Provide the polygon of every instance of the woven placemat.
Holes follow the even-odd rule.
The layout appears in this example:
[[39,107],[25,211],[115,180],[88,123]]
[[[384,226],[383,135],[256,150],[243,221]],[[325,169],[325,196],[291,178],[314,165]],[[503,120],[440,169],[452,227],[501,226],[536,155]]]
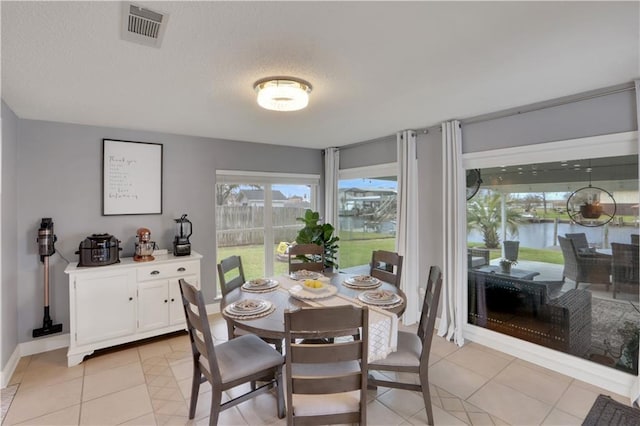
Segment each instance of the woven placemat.
[[279,288],[279,284],[274,286],[266,289],[256,289],[245,287],[241,287],[241,290],[245,292],[252,293],[268,293],[276,290]]
[[595,401],[583,423],[583,426],[635,426],[640,425],[640,409],[631,407],[618,402],[608,396],[600,394]]
[[257,314],[249,315],[239,315],[233,314],[226,310],[224,311],[225,315],[231,318],[244,321],[244,320],[248,320],[261,318],[266,316],[270,314],[275,311],[275,306],[272,304],[270,308],[268,310],[261,312]]
[[359,290],[365,290],[374,289],[379,287],[382,285],[382,281],[377,284],[363,287],[363,286],[354,285],[350,284],[343,280],[342,285],[349,288]]

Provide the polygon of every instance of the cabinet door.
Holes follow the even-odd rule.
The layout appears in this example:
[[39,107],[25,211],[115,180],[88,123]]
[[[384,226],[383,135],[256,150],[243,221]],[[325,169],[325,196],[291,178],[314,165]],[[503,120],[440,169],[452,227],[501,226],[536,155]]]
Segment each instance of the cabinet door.
[[136,286],[135,271],[128,272],[124,271],[105,274],[88,275],[76,278],[74,285],[76,320],[76,344],[81,345],[127,335],[134,333],[136,326],[136,306],[135,302]]
[[[170,304],[170,321],[171,325],[178,324],[183,324],[186,329],[186,321],[184,311],[182,304],[181,294],[179,284],[179,279],[172,279],[169,284]],[[188,283],[198,288],[199,288],[199,283],[196,275],[189,275],[184,277],[183,277]]]
[[158,328],[165,327],[169,324],[169,280],[159,280],[140,283],[138,287],[138,331],[144,331]]

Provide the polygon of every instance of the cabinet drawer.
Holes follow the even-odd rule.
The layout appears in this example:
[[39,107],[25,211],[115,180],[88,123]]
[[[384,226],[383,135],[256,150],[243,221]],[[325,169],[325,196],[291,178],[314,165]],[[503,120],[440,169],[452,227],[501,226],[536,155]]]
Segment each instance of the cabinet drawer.
[[144,281],[168,278],[175,277],[179,277],[187,275],[199,274],[199,261],[187,261],[185,262],[179,262],[162,265],[151,265],[138,268],[137,273],[137,281]]

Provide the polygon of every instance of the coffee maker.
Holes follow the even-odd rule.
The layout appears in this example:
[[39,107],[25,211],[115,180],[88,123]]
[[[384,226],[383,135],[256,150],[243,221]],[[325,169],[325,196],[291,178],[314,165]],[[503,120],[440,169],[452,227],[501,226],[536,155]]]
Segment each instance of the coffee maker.
[[153,261],[154,257],[152,256],[155,246],[155,242],[150,240],[150,230],[146,228],[139,228],[136,232],[136,237],[135,250],[134,261],[142,262],[147,261]]
[[175,219],[176,225],[176,235],[174,239],[173,248],[173,252],[175,256],[186,256],[191,254],[191,246],[189,238],[192,234],[192,224],[187,218],[186,220],[187,214],[183,214],[179,219]]

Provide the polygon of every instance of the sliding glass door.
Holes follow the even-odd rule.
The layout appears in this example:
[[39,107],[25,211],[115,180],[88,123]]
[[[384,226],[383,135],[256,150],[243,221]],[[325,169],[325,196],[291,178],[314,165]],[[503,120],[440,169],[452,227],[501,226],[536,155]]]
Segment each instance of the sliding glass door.
[[319,177],[314,175],[261,174],[249,172],[219,171],[217,175],[216,194],[216,220],[217,262],[231,255],[241,256],[246,279],[270,276],[286,272],[287,267],[286,246],[294,241],[298,231],[303,225],[297,218],[303,216],[305,209],[316,209]]

